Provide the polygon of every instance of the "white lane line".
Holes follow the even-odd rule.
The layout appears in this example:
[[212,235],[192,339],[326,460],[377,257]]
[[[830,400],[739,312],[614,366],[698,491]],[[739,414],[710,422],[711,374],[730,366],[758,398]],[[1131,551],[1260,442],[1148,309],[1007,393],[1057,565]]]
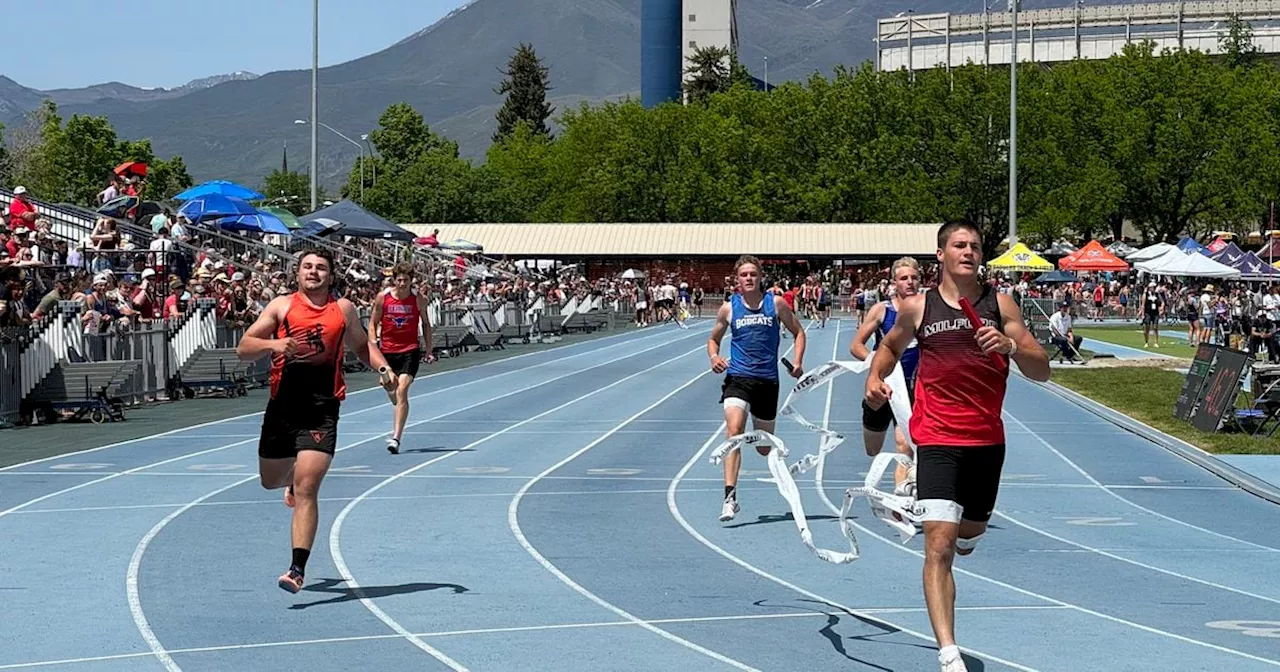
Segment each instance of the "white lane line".
[[[394,631],[422,650],[456,671],[460,672],[467,669],[413,635],[396,620],[385,612],[361,591],[359,584],[345,561],[341,551],[340,537],[343,524],[350,513],[360,502],[387,485],[405,476],[492,439],[535,419],[544,417],[669,363],[700,350],[698,347],[613,382],[541,413],[482,438],[457,450],[449,452],[403,471],[380,482],[354,499],[341,511],[332,524],[329,537],[329,547],[333,562],[342,577],[357,596],[360,602],[376,617]],[[685,340],[690,336],[683,336],[670,342],[675,343]],[[601,364],[581,371],[598,368]],[[582,372],[576,371],[570,375]]]
[[544,556],[528,541],[519,524],[518,517],[519,504],[525,495],[538,481],[586,452],[635,419],[647,413],[699,380],[709,372],[709,368],[681,385],[566,458],[548,468],[525,484],[511,501],[508,510],[509,527],[522,547],[545,569],[576,592],[626,620],[664,638],[718,661],[745,671],[758,672],[752,667],[673,634],[637,617],[596,595],[571,579]]
[[[1085,614],[1157,635],[1230,654],[1274,666],[1280,667],[1280,661],[1272,660],[1226,647],[1202,641],[1128,620],[1051,597],[956,566],[953,571],[1012,591],[1056,605],[1067,607]],[[923,553],[907,547],[879,534],[850,518],[849,520],[854,526],[868,535],[894,548],[923,559]],[[840,509],[833,504],[824,491],[820,489],[819,496],[828,509],[838,515]]]
[[1007,411],[1003,413],[1024,429],[1033,437],[1049,450],[1089,481],[1092,487],[1098,488],[1122,502],[1136,509],[1170,522],[1214,536],[1226,539],[1257,548],[1266,549],[1280,554],[1280,549],[1241,539],[1192,524],[1155,511],[1130,500],[1113,491],[1111,486],[1104,485],[1085,470],[1058,450],[1048,441],[1039,434],[1032,430],[1022,421]]
[[[150,627],[142,607],[137,587],[138,576],[143,557],[152,540],[171,522],[193,506],[219,493],[253,480],[258,476],[249,476],[197,499],[171,514],[154,526],[135,548],[126,579],[129,606],[135,625],[153,653],[169,672],[180,672],[180,668],[167,653]],[[572,372],[457,409],[440,414],[434,417],[447,417],[548,383],[578,372]],[[421,642],[411,639],[415,644],[455,670],[464,670],[444,654]],[[376,436],[354,442],[335,451],[339,452],[376,440]],[[631,357],[668,344],[662,343],[626,356]],[[430,418],[410,423],[407,427],[429,422]],[[603,363],[577,371],[589,370],[616,360],[608,360]],[[427,462],[433,462],[448,456],[444,455]],[[344,576],[355,587],[354,580]]]
[[[302,640],[295,640],[175,649],[167,650],[171,654],[203,653],[255,649],[402,639],[399,634],[379,634]],[[635,627],[634,621],[610,621],[488,628],[414,633],[414,636],[422,638],[583,629],[621,627]],[[646,622],[654,624],[677,624],[736,621],[746,622],[782,619],[827,617],[842,614],[812,611],[803,613],[784,613],[654,619]],[[6,664],[0,665],[0,670],[17,669],[141,658],[153,655],[149,653],[129,653],[89,657]],[[957,607],[958,611],[1042,610],[1060,608],[1051,606],[1016,606]],[[868,613],[920,613],[926,610],[918,607],[874,608],[863,610]]]
[[[77,456],[173,435],[177,433],[254,418],[263,414],[259,411],[207,422],[73,452],[31,460],[11,465],[0,467],[0,473],[26,466],[69,457]],[[459,368],[425,375],[416,378],[415,382],[429,378],[481,368],[504,362],[588,344],[595,344],[624,336],[634,336],[635,332],[625,333],[563,345],[548,349],[525,353]],[[612,344],[601,348],[595,348],[582,353],[557,357],[547,362],[518,369],[512,371],[523,371],[551,362],[560,361],[569,357],[605,350],[619,344]],[[349,415],[382,408],[389,407],[389,403],[384,402],[373,407],[352,411]],[[351,392],[351,396],[382,389],[379,385]],[[623,342],[637,342],[648,339],[652,334],[646,334]],[[476,381],[466,381],[443,389],[453,389]],[[485,380],[504,374],[496,374],[480,380]]]
[[[0,518],[40,502],[93,485],[115,479],[121,476],[136,474],[155,467],[191,458],[240,446],[255,441],[255,439],[245,439],[243,440],[204,450],[185,454],[133,468],[125,471],[113,473],[32,499],[0,512]],[[607,350],[615,345],[605,347],[574,354],[543,362],[526,367],[485,377],[418,395],[414,398],[423,397],[444,392],[450,392],[462,387],[517,372],[528,371],[545,365]],[[566,377],[574,373],[567,373],[515,391],[522,392]],[[356,410],[346,414],[347,417],[378,409],[390,404],[382,405]],[[624,356],[628,357],[637,355],[664,346],[667,342],[662,343]],[[369,440],[389,434],[389,431],[372,436]],[[503,397],[495,397],[479,405],[495,400]],[[407,426],[415,426],[423,422],[419,421]],[[32,464],[46,460],[37,460],[26,464]],[[24,465],[20,464],[7,468],[11,469]],[[676,339],[670,342],[677,342],[682,339]],[[638,341],[643,339],[634,339]]]
[[[875,616],[873,611],[849,607],[787,581],[753,565],[730,553],[708,539],[699,532],[684,518],[677,505],[676,494],[678,487],[684,476],[717,440],[724,427],[723,423],[684,466],[670,482],[667,492],[667,499],[669,512],[687,533],[708,548],[730,561],[751,572],[809,598],[835,607],[858,618],[894,629],[927,642],[932,646],[937,646],[934,637]],[[1038,672],[1034,669],[967,647],[962,647],[964,651],[993,662],[997,662],[1024,672]]]
[[147,469],[195,457],[236,447],[254,442],[256,439],[247,439],[201,451],[186,454],[133,468],[122,472],[117,472],[66,488],[49,493],[14,506],[0,512],[0,518],[26,508],[30,506],[70,492],[117,478],[122,476],[131,475]]
[[[0,473],[0,477],[17,475],[24,476],[75,476],[86,477],[112,474],[138,477],[149,476],[180,477],[238,476],[251,475],[247,472],[219,471],[187,471],[183,472],[149,471],[126,474],[122,472],[64,471],[50,472],[12,472]],[[1041,489],[1095,489],[1094,485],[1083,483],[1040,483],[1015,481],[1001,481],[1000,488]],[[1208,491],[1225,490],[1239,491],[1239,488],[1228,486],[1131,485],[1111,485],[1106,487],[1119,489]],[[485,474],[414,474],[407,478],[454,479],[527,479],[529,476]],[[616,480],[669,481],[664,477],[645,477],[621,475],[598,476],[594,475],[578,476],[552,476],[547,479],[566,480]],[[393,475],[373,473],[349,473],[337,472],[325,477],[346,478],[378,478]],[[862,481],[835,479],[823,481],[827,484],[856,484]],[[713,481],[722,479],[697,477],[683,479],[687,481]],[[1271,548],[1263,546],[1263,550],[1274,552]],[[653,434],[650,431],[634,433]],[[383,436],[386,432],[372,436]]]
[[212,491],[173,511],[149,530],[135,547],[127,571],[126,582],[127,600],[134,623],[145,642],[162,665],[170,672],[180,672],[181,669],[165,649],[149,624],[142,607],[138,582],[141,564],[145,553],[153,539],[172,521],[191,508],[212,497],[251,481],[255,477],[248,477]]

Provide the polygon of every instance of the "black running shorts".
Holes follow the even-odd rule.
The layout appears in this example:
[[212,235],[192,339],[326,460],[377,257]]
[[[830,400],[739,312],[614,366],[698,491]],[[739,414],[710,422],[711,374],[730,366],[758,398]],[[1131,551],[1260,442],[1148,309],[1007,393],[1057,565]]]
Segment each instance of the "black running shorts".
[[315,450],[333,455],[336,451],[339,404],[333,403],[307,409],[291,409],[269,401],[263,420],[258,451],[260,459],[295,459],[299,452],[305,450]]
[[[864,429],[875,432],[885,432],[894,420],[891,404],[887,402],[878,409],[872,409],[864,398],[862,405],[863,414],[862,421]],[[914,386],[911,382],[907,384],[908,395],[908,403],[914,407]]]
[[928,500],[940,500],[959,504],[962,519],[977,522],[987,522],[994,511],[1005,454],[1005,444],[989,446],[965,447],[919,446],[917,453],[917,501],[923,504]]
[[778,380],[772,380],[732,375],[726,375],[722,387],[721,404],[731,398],[741,400],[745,403],[751,416],[762,421],[772,421],[776,419],[780,384]]
[[415,349],[411,351],[400,353],[384,353],[384,356],[390,368],[395,375],[408,375],[415,378],[418,374],[419,368],[423,355],[422,349]]

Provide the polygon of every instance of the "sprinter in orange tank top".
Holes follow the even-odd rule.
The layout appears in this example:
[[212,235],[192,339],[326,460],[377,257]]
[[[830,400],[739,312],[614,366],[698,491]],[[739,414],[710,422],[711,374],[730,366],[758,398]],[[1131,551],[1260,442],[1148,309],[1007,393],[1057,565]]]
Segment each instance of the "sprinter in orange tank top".
[[[952,569],[955,554],[969,555],[981,537],[994,510],[1005,453],[1005,436],[1001,417],[1007,377],[1012,361],[1031,379],[1045,382],[1051,374],[1047,355],[1025,325],[1018,305],[1010,297],[982,284],[977,273],[983,257],[981,233],[974,223],[955,219],[939,229],[937,258],[942,272],[938,289],[904,299],[894,324],[876,350],[866,382],[866,405],[874,411],[886,404],[892,391],[884,382],[914,339],[920,352],[909,432],[917,447],[917,503],[924,511],[925,559],[923,577],[925,600],[938,645],[941,672],[967,672],[966,665],[954,640],[955,586]],[[982,324],[976,331],[960,305],[961,298],[969,300]]]
[[[387,440],[387,451],[398,455],[402,436],[409,413],[409,390],[419,370],[419,363],[425,359],[429,363],[436,361],[431,348],[432,332],[426,297],[413,291],[411,285],[414,268],[410,263],[400,262],[391,270],[393,285],[382,291],[374,301],[368,327],[369,340],[376,344],[385,357],[397,382],[394,400],[393,432]],[[426,342],[425,350],[419,339]]]
[[[379,371],[388,369],[384,356],[370,344],[355,308],[348,300],[332,297],[333,257],[327,250],[304,251],[299,262],[296,292],[273,299],[243,337],[236,351],[241,360],[251,361],[270,355],[270,397],[264,414],[258,451],[261,484],[268,489],[286,488],[285,503],[293,509],[291,568],[277,580],[281,588],[294,594],[302,589],[306,566],[318,525],[318,491],[336,450],[339,409],[346,392],[342,368],[345,348],[350,348],[362,362]],[[385,374],[382,385],[390,391],[395,389],[395,378]]]

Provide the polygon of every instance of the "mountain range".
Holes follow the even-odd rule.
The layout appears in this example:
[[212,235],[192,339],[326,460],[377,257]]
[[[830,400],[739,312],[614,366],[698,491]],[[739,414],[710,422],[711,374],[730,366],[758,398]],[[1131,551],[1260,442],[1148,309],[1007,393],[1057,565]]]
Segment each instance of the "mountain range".
[[[585,102],[638,96],[640,73],[640,0],[473,0],[438,21],[379,52],[319,71],[319,119],[355,140],[376,126],[378,116],[391,103],[407,102],[420,111],[433,129],[459,142],[464,156],[481,161],[495,126],[494,115],[502,100],[495,90],[503,77],[501,72],[518,42],[531,43],[550,70],[551,101],[558,111]],[[289,144],[291,168],[305,170],[309,159],[309,128],[294,121],[308,118],[310,107],[310,70],[292,70],[263,74],[237,73],[198,80],[176,89],[147,89],[114,82],[78,89],[35,91],[0,75],[0,122],[12,127],[45,98],[55,99],[64,118],[76,113],[107,116],[121,138],[150,138],[158,156],[182,155],[195,181],[220,178],[256,185],[281,162],[282,147]],[[873,57],[875,20],[909,10],[919,13],[981,11],[981,0],[738,0],[740,59],[756,77],[762,77],[767,56],[770,83],[830,74],[837,65],[855,66]],[[319,145],[318,174],[326,185],[341,184],[361,149],[322,128]]]

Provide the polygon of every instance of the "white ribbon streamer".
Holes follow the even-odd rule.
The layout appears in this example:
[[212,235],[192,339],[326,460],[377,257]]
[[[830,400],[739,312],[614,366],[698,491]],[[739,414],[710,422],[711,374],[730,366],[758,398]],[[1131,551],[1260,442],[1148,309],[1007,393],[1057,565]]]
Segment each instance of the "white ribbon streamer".
[[[774,447],[766,457],[771,478],[788,504],[805,546],[822,560],[836,564],[850,563],[859,557],[859,547],[849,515],[854,499],[866,497],[873,515],[897,530],[904,544],[917,534],[915,524],[921,521],[923,510],[918,506],[914,494],[903,496],[880,490],[878,486],[890,464],[899,463],[914,471],[913,457],[893,452],[876,455],[861,486],[847,488],[839,517],[839,526],[849,545],[848,553],[815,546],[794,475],[815,470],[815,487],[822,490],[826,456],[846,440],[841,433],[824,428],[808,420],[795,408],[794,399],[809,394],[846,373],[863,373],[869,369],[870,361],[831,361],[804,375],[794,386],[779,411],[780,415],[788,417],[820,436],[818,454],[808,454],[788,467],[784,459],[790,454],[783,441],[771,433],[757,430],[730,437],[711,453],[710,463],[718,465],[728,453],[746,446],[766,442]],[[901,429],[914,456],[916,448],[908,430],[911,411],[907,387],[901,366],[897,365],[886,381],[892,392],[889,402],[897,425]]]

